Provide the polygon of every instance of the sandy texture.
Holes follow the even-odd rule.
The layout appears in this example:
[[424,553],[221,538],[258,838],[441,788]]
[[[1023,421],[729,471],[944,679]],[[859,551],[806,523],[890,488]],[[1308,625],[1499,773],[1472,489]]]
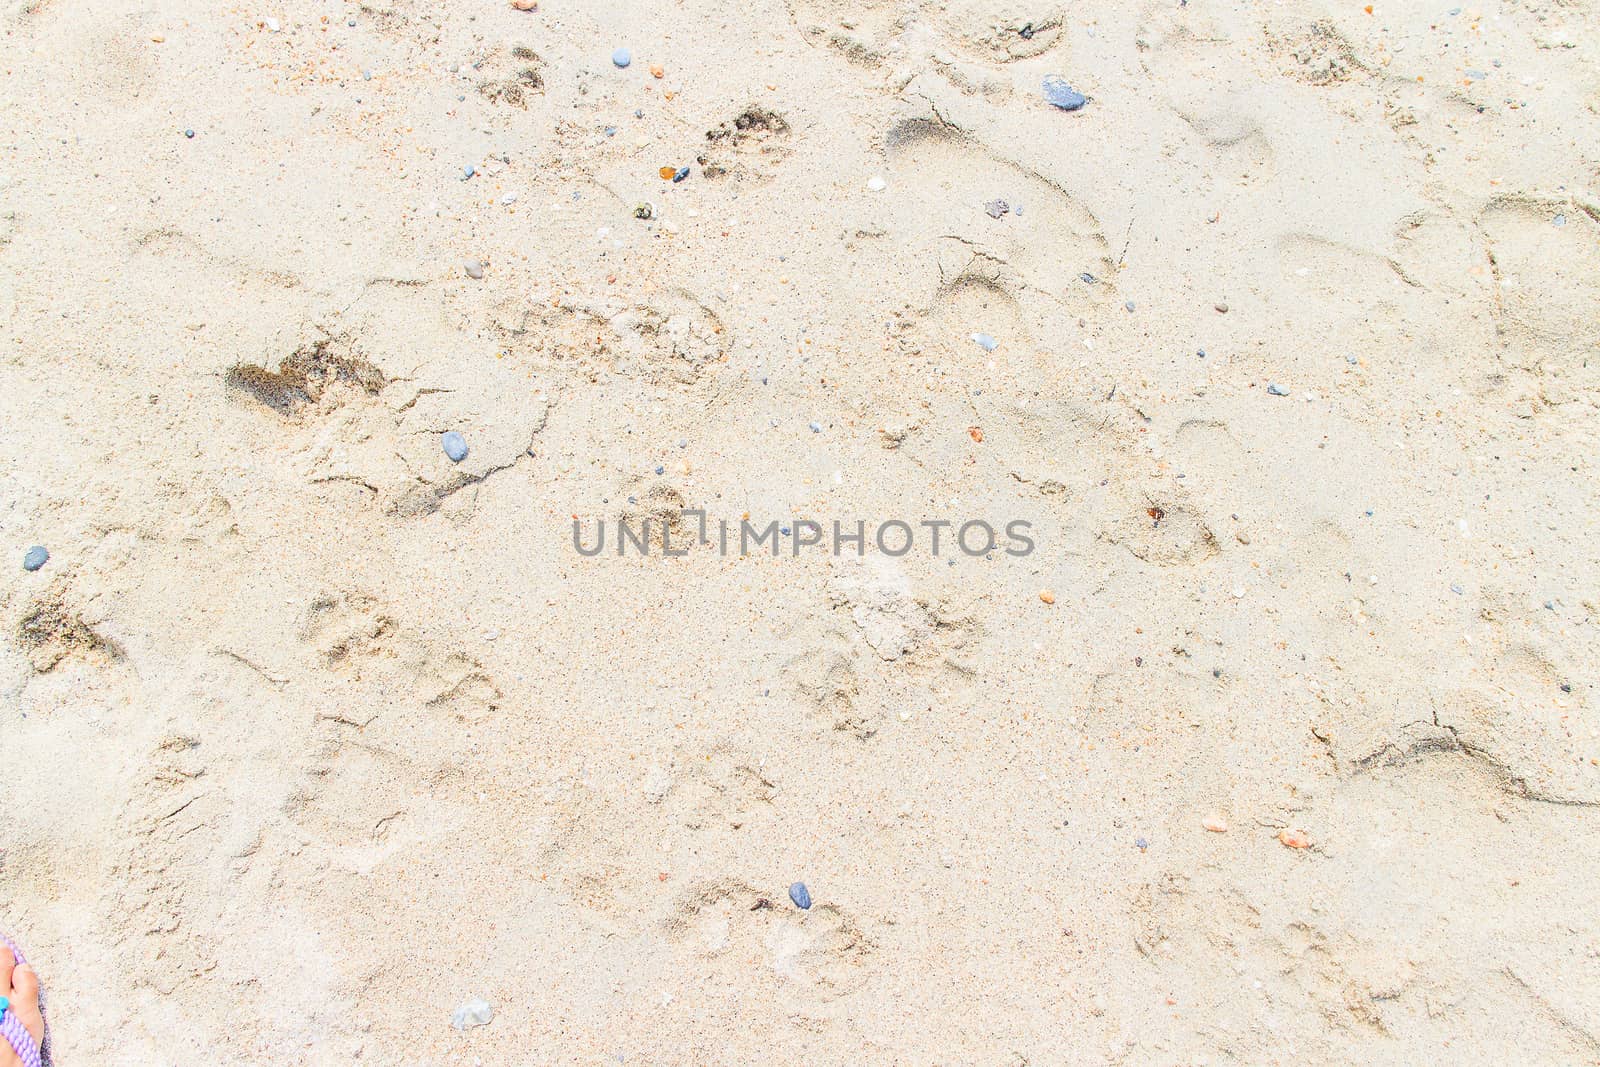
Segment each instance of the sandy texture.
[[[1418,3],[699,0],[325,4],[100,6],[11,0],[0,23],[1,739],[12,797],[0,822],[0,923],[30,949],[50,987],[61,1063],[1280,1063],[1600,1062],[1600,740],[1597,736],[1597,391],[1600,386],[1600,8],[1589,2]],[[1031,520],[1034,554],[583,558],[570,521],[673,516],[682,506],[736,521]],[[458,1033],[450,1012],[476,995],[495,1007],[491,1024]],[[1042,101],[1051,73],[1090,97],[1074,114]],[[458,466],[439,447],[452,428],[471,446]]]

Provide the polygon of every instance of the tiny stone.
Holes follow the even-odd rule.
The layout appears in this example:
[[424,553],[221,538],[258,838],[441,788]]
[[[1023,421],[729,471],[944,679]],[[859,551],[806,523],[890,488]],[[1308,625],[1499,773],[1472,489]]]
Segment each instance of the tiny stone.
[[1136,847],[1142,851],[1146,850],[1149,846],[1148,840],[1141,836],[1136,838],[1134,843]]
[[24,556],[23,567],[25,571],[32,572],[40,570],[49,559],[49,552],[45,547],[36,545],[28,549]]
[[1080,279],[1086,284],[1094,284],[1096,280],[1092,274],[1088,272],[1084,272],[1080,274]]
[[1450,587],[1451,591],[1457,595],[1463,595],[1465,591],[1463,586],[1458,583],[1452,583]]
[[1045,605],[1053,605],[1056,599],[1054,593],[1049,589],[1044,589],[1039,594],[1039,598]]
[[1270,395],[1279,396],[1286,396],[1290,395],[1288,389],[1276,383],[1269,383],[1267,387],[1267,391]]
[[476,170],[474,165],[468,164],[463,169],[464,179],[469,179],[475,176]]
[[1073,111],[1083,108],[1087,101],[1086,97],[1071,87],[1064,78],[1056,75],[1050,75],[1043,80],[1042,91],[1046,101],[1057,108],[1067,111]]
[[655,469],[655,473],[658,475],[662,475],[665,471],[665,467],[662,465],[658,465]]
[[1309,836],[1303,830],[1291,829],[1283,829],[1278,836],[1280,843],[1286,847],[1297,849],[1305,849],[1310,847],[1311,843]]
[[192,139],[195,135],[195,131],[191,128],[186,128],[184,131],[184,136],[189,139]]
[[451,1025],[459,1031],[488,1024],[492,1020],[494,1013],[492,1006],[483,998],[472,998],[456,1009],[451,1018]]
[[887,183],[885,179],[880,176],[874,176],[867,181],[866,186],[869,191],[877,192],[882,191],[887,188]]
[[1210,832],[1221,833],[1226,832],[1229,828],[1226,819],[1220,814],[1216,813],[1212,813],[1202,819],[1202,825],[1204,829]]
[[986,213],[992,218],[999,219],[1008,213],[1010,209],[1006,201],[997,199],[986,203],[984,206]]
[[441,444],[444,452],[452,462],[459,463],[467,457],[469,450],[466,440],[459,432],[451,430],[444,433],[441,438]]
[[807,887],[803,882],[796,882],[789,887],[789,895],[794,904],[802,910],[807,910],[811,907],[812,899]]
[[626,68],[630,65],[632,60],[630,50],[626,48],[617,48],[612,54],[611,58],[614,65],[619,68]]
[[975,333],[970,336],[971,340],[987,351],[994,351],[998,346],[998,341],[991,336],[985,333]]
[[371,69],[363,70],[363,80],[371,80],[373,76]]
[[679,183],[685,180],[690,174],[690,169],[687,165],[676,170],[673,174],[671,180],[675,183]]
[[1020,28],[1018,32],[1021,37],[1025,40],[1031,40],[1034,35],[1034,29],[1031,23],[1029,23]]
[[1557,227],[1565,226],[1567,221],[1566,215],[1563,213],[1555,215],[1552,221],[1552,224]]
[[688,443],[686,439],[680,438],[677,442],[677,446],[681,449],[686,448]]
[[822,427],[817,421],[813,421],[808,424],[812,433],[819,433],[822,431]]
[[482,263],[476,260],[466,260],[463,264],[464,269],[469,278],[480,279],[484,277],[484,269]]
[[1228,312],[1229,308],[1227,304],[1222,302],[1219,302],[1213,305],[1215,309],[1218,313],[1222,313],[1224,314]]
[[1130,313],[1135,310],[1135,304],[1132,300],[1125,303],[1125,309]]
[[349,18],[347,21],[347,26],[353,28],[356,24],[356,20],[353,18]]

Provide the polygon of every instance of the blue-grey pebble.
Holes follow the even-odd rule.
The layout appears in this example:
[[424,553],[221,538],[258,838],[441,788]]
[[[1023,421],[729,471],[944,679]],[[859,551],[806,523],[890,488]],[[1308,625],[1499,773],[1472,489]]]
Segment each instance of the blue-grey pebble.
[[444,452],[452,462],[458,463],[464,460],[469,452],[468,445],[463,435],[456,431],[451,430],[444,433],[441,438],[441,444]]
[[802,910],[807,910],[811,907],[812,901],[808,888],[803,882],[796,882],[789,887],[789,896],[793,903]]
[[23,568],[27,571],[32,572],[40,570],[49,559],[49,552],[45,547],[36,545],[28,549],[23,558]]
[[1267,387],[1267,392],[1271,395],[1283,397],[1289,395],[1288,389],[1276,383],[1269,383]]
[[631,63],[631,53],[629,49],[625,48],[617,48],[612,54],[612,61],[617,68],[627,68]]
[[1083,108],[1088,99],[1076,90],[1062,77],[1055,75],[1049,75],[1042,81],[1042,92],[1046,101],[1057,108],[1067,111],[1073,111]]

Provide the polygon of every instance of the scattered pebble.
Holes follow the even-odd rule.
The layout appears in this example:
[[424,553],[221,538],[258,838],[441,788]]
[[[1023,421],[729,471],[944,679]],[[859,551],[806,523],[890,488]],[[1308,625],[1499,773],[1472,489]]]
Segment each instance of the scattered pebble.
[[987,351],[993,351],[997,349],[998,345],[998,341],[991,336],[985,333],[975,333],[969,336],[971,340]]
[[1042,90],[1045,99],[1049,104],[1066,111],[1073,111],[1083,108],[1087,101],[1086,97],[1072,88],[1064,78],[1056,75],[1050,75],[1043,79]]
[[471,179],[477,173],[474,165],[468,164],[463,167],[463,180]]
[[1284,846],[1295,849],[1305,849],[1311,847],[1311,841],[1308,835],[1301,830],[1287,828],[1279,832],[1278,839]]
[[886,180],[880,176],[874,176],[867,181],[866,187],[869,191],[878,192],[883,191],[887,186]]
[[1558,213],[1552,220],[1552,224],[1557,227],[1562,227],[1566,225],[1567,219],[1566,215],[1563,213]]
[[1459,583],[1452,583],[1450,586],[1450,590],[1457,595],[1464,595],[1465,591],[1464,587]]
[[1096,280],[1095,276],[1088,272],[1084,272],[1080,274],[1080,280],[1087,284],[1094,284]]
[[789,896],[793,903],[802,910],[807,910],[811,907],[812,901],[808,888],[803,882],[796,882],[789,887]]
[[1226,314],[1230,308],[1225,302],[1218,302],[1214,304],[1214,309],[1219,313]]
[[1052,590],[1048,589],[1044,589],[1039,594],[1039,599],[1047,605],[1054,605],[1056,598]]
[[626,48],[617,48],[612,54],[611,58],[614,65],[618,68],[627,68],[631,63],[632,59],[630,50]]
[[671,180],[675,183],[680,183],[689,177],[690,173],[690,169],[687,165],[677,169],[671,176]]
[[660,79],[664,77],[664,67],[659,64],[650,64],[649,71],[653,77]]
[[822,426],[817,421],[813,421],[808,424],[811,432],[816,433],[822,432]]
[[49,551],[43,546],[35,545],[28,549],[23,558],[23,567],[25,571],[32,572],[40,570],[49,559]]
[[484,269],[482,263],[476,260],[467,260],[463,262],[463,267],[468,277],[474,279],[482,279],[484,275]]
[[1009,213],[1010,208],[1007,202],[1003,200],[998,199],[987,202],[984,206],[986,213],[992,218],[998,219]]
[[191,128],[186,128],[183,132],[185,137],[189,139],[193,139],[195,135],[195,131]]
[[1125,304],[1125,309],[1130,313],[1135,310],[1135,303],[1132,301],[1127,301]]
[[537,0],[511,0],[511,4],[512,8],[519,11],[530,12],[537,9]]
[[474,998],[465,1002],[452,1013],[451,1025],[458,1030],[464,1030],[475,1027],[486,1025],[492,1020],[494,1013],[492,1006],[483,998]]
[[1221,814],[1213,813],[1206,816],[1202,819],[1202,825],[1205,830],[1216,833],[1225,833],[1229,828],[1227,821]]
[[1286,396],[1290,395],[1288,389],[1276,383],[1269,383],[1267,387],[1267,391],[1270,395],[1279,396]]
[[469,451],[467,443],[462,434],[452,430],[444,433],[441,438],[441,444],[444,452],[452,462],[458,463],[465,459]]
[[1136,838],[1134,844],[1142,852],[1149,848],[1149,842],[1142,836]]

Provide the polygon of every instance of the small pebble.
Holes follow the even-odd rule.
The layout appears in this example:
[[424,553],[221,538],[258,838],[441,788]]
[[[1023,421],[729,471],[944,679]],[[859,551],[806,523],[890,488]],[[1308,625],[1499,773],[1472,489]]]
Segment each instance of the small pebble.
[[1459,583],[1452,583],[1450,588],[1453,593],[1457,595],[1464,595],[1464,587]]
[[195,131],[191,128],[187,128],[183,131],[185,137],[189,139],[193,139],[195,135]]
[[984,205],[986,213],[992,218],[998,219],[1009,213],[1010,207],[1006,201],[998,199],[988,202]]
[[1149,846],[1148,840],[1143,837],[1137,837],[1134,843],[1136,847],[1142,851],[1146,850]]
[[1206,816],[1202,819],[1202,825],[1205,830],[1216,833],[1223,833],[1227,831],[1229,827],[1225,818],[1221,814],[1213,813]]
[[789,895],[794,904],[802,910],[807,910],[811,907],[812,901],[808,888],[803,882],[796,882],[789,887]]
[[1286,396],[1290,395],[1288,389],[1276,383],[1269,383],[1267,387],[1267,391],[1270,395],[1279,396]]
[[474,998],[465,1002],[452,1013],[451,1025],[459,1031],[488,1024],[492,1020],[494,1013],[492,1006],[483,998]]
[[998,345],[998,341],[991,336],[985,333],[975,333],[970,336],[971,340],[987,351],[993,351],[997,349]]
[[1056,75],[1050,75],[1043,80],[1042,91],[1045,99],[1049,104],[1066,111],[1073,111],[1083,108],[1087,101],[1086,97],[1072,88],[1064,78]]
[[1031,22],[1021,27],[1018,32],[1021,37],[1025,40],[1031,40],[1035,32]]
[[654,78],[660,79],[664,77],[664,67],[659,64],[650,64],[649,71]]
[[45,547],[36,545],[28,549],[23,558],[23,567],[25,571],[32,572],[40,570],[49,559],[49,552]]
[[1214,309],[1219,313],[1225,314],[1228,312],[1229,308],[1227,304],[1222,302],[1214,303]]
[[467,457],[469,451],[467,443],[462,434],[452,430],[444,433],[441,438],[441,444],[444,452],[452,462],[459,463]]
[[677,169],[673,174],[671,180],[675,183],[680,183],[689,177],[690,173],[690,169],[687,165]]
[[463,169],[464,180],[469,179],[475,176],[476,170],[474,165],[468,164]]
[[1564,213],[1555,215],[1552,221],[1552,224],[1557,227],[1562,227],[1566,225],[1567,220],[1566,215]]
[[614,65],[618,68],[627,68],[631,63],[632,59],[630,50],[626,48],[617,48],[612,54],[611,58]]
[[813,421],[808,424],[811,432],[816,433],[822,432],[822,426],[817,421]]
[[364,80],[370,81],[373,76],[371,69],[367,69],[362,72]]
[[1286,828],[1279,833],[1278,839],[1283,846],[1295,849],[1305,849],[1311,847],[1311,841],[1308,835],[1302,830]]
[[482,264],[476,260],[466,260],[463,264],[465,272],[469,278],[476,279],[481,279],[484,275],[484,269]]
[[1048,589],[1044,589],[1039,594],[1039,598],[1045,605],[1054,605],[1056,598],[1052,590]]
[[1094,284],[1096,280],[1094,275],[1088,272],[1084,272],[1080,274],[1080,280],[1087,284]]
[[515,10],[527,12],[536,10],[537,6],[537,0],[511,0],[511,5]]
[[886,180],[880,176],[874,176],[867,181],[866,188],[870,191],[876,192],[883,191],[887,186]]
[[1135,304],[1132,300],[1125,303],[1125,309],[1130,313],[1135,310]]

